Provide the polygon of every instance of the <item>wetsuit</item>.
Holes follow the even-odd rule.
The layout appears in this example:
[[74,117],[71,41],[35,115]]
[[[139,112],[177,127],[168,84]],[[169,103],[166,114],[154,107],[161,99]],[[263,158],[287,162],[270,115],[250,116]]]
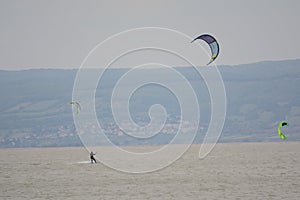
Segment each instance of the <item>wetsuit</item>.
[[90,154],[91,163],[95,162],[96,163],[97,163],[95,158],[94,157],[95,154],[92,152]]

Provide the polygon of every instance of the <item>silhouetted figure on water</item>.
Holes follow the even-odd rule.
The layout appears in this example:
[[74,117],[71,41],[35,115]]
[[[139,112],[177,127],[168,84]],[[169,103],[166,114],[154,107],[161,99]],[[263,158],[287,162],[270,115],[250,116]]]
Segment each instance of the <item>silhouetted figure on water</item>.
[[94,155],[96,155],[96,153],[91,152],[90,155],[91,163],[94,163],[92,162],[97,163],[96,158],[95,160]]

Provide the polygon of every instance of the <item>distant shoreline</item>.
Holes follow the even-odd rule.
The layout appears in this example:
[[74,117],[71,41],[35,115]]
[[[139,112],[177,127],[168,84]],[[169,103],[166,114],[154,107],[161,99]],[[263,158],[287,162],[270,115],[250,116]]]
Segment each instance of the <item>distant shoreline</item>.
[[[231,145],[250,144],[284,144],[289,143],[287,144],[296,143],[300,143],[300,141],[277,141],[279,142],[271,141],[258,141],[254,142],[250,141],[251,142],[219,142],[215,144],[218,145]],[[65,149],[80,148],[87,148],[84,146],[47,146],[43,147],[0,147],[0,150],[13,149],[60,149],[67,148]],[[148,144],[150,145],[120,145],[116,147],[118,147],[122,148],[122,147],[126,149],[127,148],[138,148],[142,147],[144,148],[163,147],[169,145],[174,146],[187,145],[185,144],[168,144],[164,145],[158,144],[152,144],[154,145]],[[92,146],[92,148],[106,148],[115,147],[115,146]],[[203,144],[199,143],[194,143],[190,145],[193,146],[200,146]],[[205,144],[209,144],[211,143],[207,143]]]

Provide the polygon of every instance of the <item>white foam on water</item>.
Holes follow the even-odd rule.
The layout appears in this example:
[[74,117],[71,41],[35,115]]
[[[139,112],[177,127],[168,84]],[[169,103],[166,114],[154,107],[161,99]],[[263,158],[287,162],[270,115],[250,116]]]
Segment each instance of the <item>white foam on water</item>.
[[90,164],[92,162],[90,161],[80,161],[75,163],[79,164]]

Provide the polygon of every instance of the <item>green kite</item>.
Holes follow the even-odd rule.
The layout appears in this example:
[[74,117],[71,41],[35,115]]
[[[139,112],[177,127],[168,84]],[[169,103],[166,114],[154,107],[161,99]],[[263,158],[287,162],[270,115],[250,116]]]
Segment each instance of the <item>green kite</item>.
[[69,102],[69,104],[75,105],[77,109],[77,115],[79,115],[81,110],[81,107],[79,103],[78,102],[72,101],[73,102]]
[[288,126],[288,123],[284,121],[280,123],[278,127],[278,135],[279,135],[281,139],[286,140],[286,136],[282,133],[281,128],[284,126]]

